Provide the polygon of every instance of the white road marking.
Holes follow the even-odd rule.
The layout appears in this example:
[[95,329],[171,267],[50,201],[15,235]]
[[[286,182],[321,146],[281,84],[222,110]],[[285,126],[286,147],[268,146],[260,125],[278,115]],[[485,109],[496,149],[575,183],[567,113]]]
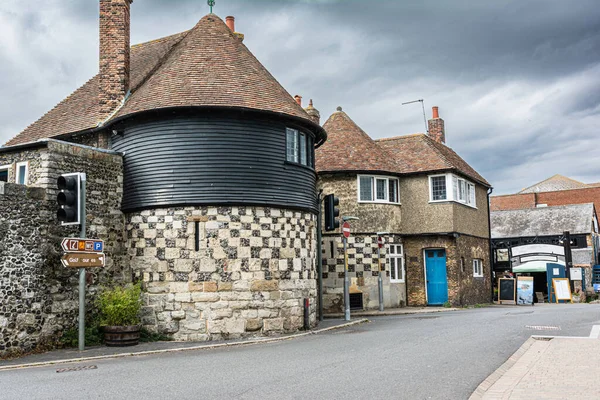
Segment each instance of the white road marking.
[[600,325],[593,325],[589,338],[596,339],[600,338]]

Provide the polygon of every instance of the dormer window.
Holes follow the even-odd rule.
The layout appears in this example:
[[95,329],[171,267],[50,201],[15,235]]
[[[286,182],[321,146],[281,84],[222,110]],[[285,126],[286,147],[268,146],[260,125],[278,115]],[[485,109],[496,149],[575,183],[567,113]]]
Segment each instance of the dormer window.
[[360,175],[358,177],[358,202],[365,202],[388,203],[399,204],[399,183],[397,178],[380,176]]
[[286,160],[289,162],[298,163],[310,167],[314,167],[312,156],[312,138],[306,134],[295,129],[287,128],[286,131]]
[[463,178],[453,174],[444,174],[442,175],[435,175],[429,176],[429,180],[430,202],[455,201],[472,207],[476,207],[476,197],[475,184],[471,183]]

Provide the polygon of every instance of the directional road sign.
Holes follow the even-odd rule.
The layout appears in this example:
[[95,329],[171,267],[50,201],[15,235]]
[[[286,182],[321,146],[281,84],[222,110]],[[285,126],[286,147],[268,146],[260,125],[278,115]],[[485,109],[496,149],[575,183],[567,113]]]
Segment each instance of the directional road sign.
[[73,268],[84,268],[103,267],[105,266],[106,258],[104,253],[65,253],[61,259],[62,264],[66,267]]
[[377,241],[378,246],[379,248],[383,248],[384,244],[384,238],[382,236],[378,236]]
[[104,241],[97,239],[88,239],[68,238],[64,238],[61,244],[62,248],[65,252],[93,252],[102,253],[104,249]]

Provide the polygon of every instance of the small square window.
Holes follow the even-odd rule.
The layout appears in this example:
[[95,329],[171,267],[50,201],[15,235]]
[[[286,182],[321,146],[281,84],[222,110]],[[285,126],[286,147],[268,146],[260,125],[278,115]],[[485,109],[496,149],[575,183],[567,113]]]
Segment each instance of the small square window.
[[431,194],[433,201],[445,200],[447,199],[446,184],[446,176],[435,176],[430,178]]

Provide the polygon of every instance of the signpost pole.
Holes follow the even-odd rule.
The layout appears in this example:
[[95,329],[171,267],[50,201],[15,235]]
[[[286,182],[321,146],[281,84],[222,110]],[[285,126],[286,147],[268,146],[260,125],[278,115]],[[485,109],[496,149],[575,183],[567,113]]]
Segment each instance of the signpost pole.
[[381,266],[381,258],[380,254],[381,250],[381,247],[379,243],[380,237],[378,237],[378,265],[379,269],[378,276],[379,300],[379,311],[384,311],[383,289],[383,280],[382,276],[383,272]]
[[345,321],[350,321],[350,311],[349,288],[348,266],[347,243],[347,239],[344,235],[343,239],[344,255],[344,295],[345,317]]
[[[79,351],[83,351],[85,347],[85,301],[86,279],[86,272],[85,268],[79,268],[79,324],[78,341]],[[86,173],[81,173],[81,193],[80,216],[80,238],[85,239],[86,235]]]

